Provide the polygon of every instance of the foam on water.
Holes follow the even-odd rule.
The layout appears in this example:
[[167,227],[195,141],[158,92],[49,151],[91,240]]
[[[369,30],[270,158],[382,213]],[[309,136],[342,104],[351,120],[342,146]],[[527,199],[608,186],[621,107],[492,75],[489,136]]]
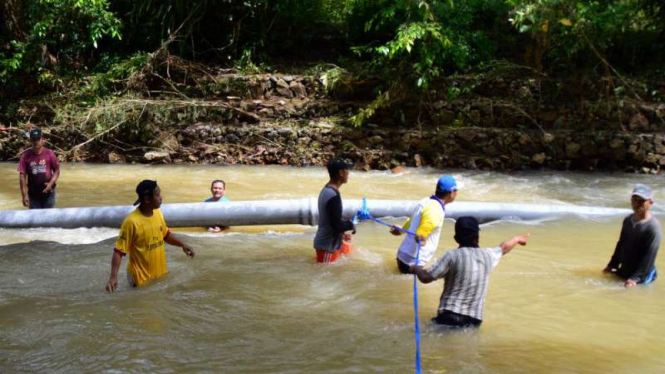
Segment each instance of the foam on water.
[[[333,373],[364,372],[400,373],[413,372],[413,276],[397,274],[394,254],[404,237],[391,236],[385,227],[368,222],[359,224],[354,253],[331,266],[315,265],[311,239],[316,229],[301,226],[237,228],[222,234],[207,233],[203,229],[179,230],[197,252],[197,258],[189,261],[179,249],[167,246],[169,275],[144,287],[130,290],[125,281],[126,258],[120,271],[120,290],[110,296],[103,291],[108,279],[115,229],[60,229],[0,230],[0,372],[96,373],[175,372],[182,374],[224,372],[263,373]],[[665,326],[660,322],[665,305],[664,282],[625,291],[620,281],[601,273],[614,248],[621,223],[620,217],[592,221],[576,216],[532,222],[497,222],[482,226],[481,246],[495,246],[513,235],[531,231],[530,243],[503,257],[491,276],[483,325],[479,330],[445,331],[427,321],[436,314],[443,283],[418,284],[422,335],[423,370],[427,373],[561,374],[632,373],[660,374],[665,366]],[[127,204],[133,202],[136,179],[158,179],[168,202],[191,202],[206,199],[211,179],[226,179],[229,198],[236,200],[316,196],[327,179],[324,168],[166,166],[162,167],[77,165],[66,164],[59,187],[58,206]],[[627,208],[629,190],[638,182],[651,185],[658,196],[665,196],[665,180],[649,176],[560,173],[495,173],[451,171],[463,184],[459,201],[521,202],[609,206]],[[344,198],[403,199],[417,200],[430,195],[441,170],[408,168],[401,176],[384,172],[352,173],[350,183],[342,188]],[[13,182],[0,184],[0,206],[19,210],[21,201],[16,201],[15,165],[0,165]],[[452,220],[446,220],[435,260],[454,247]],[[665,256],[660,255],[656,266],[665,269]]]
[[110,238],[117,236],[119,230],[111,228],[78,228],[74,229],[46,228],[12,229],[0,228],[0,246],[10,244],[37,241],[52,241],[64,244],[86,244],[97,243]]

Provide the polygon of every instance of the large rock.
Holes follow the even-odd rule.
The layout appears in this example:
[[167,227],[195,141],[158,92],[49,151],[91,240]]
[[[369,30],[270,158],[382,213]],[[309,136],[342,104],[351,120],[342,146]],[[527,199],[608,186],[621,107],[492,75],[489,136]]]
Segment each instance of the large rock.
[[110,151],[108,155],[108,162],[112,164],[116,164],[125,163],[126,161],[125,156],[117,153],[113,151]]
[[279,86],[278,86],[276,90],[279,94],[281,96],[289,98],[293,97],[293,93],[288,87],[286,88]]
[[280,88],[278,87],[289,89],[289,83],[288,83],[283,79],[279,79],[277,82],[277,87]]
[[532,157],[532,161],[536,163],[537,164],[541,165],[545,162],[546,158],[546,155],[543,153],[539,153],[537,154],[536,154]]
[[302,98],[306,97],[307,95],[307,91],[305,86],[298,82],[295,81],[291,82],[289,86],[295,97]]
[[144,158],[146,161],[153,162],[157,162],[165,160],[170,160],[170,157],[168,152],[158,151],[152,151],[144,154]]
[[424,161],[421,155],[417,154],[413,156],[415,157],[414,158],[415,166],[417,167],[421,167],[424,165]]

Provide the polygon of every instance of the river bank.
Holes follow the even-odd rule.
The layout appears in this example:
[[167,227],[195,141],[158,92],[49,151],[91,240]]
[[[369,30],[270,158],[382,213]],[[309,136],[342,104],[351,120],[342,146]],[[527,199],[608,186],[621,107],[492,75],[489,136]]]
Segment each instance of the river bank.
[[[104,99],[91,106],[71,106],[71,99],[41,98],[19,102],[13,110],[15,122],[0,133],[0,161],[17,160],[28,145],[25,130],[34,124],[43,127],[49,144],[63,161],[87,161],[107,163],[241,164],[248,165],[324,165],[334,154],[355,161],[358,170],[391,169],[402,166],[424,166],[486,170],[596,170],[661,174],[665,163],[665,104],[602,94],[601,82],[565,80],[537,74],[522,67],[498,68],[488,73],[444,78],[436,89],[425,96],[408,89],[393,89],[393,95],[389,100],[376,92],[375,81],[353,75],[337,67],[303,74],[242,74],[226,69],[213,69],[180,61],[171,61],[166,72],[159,66],[126,84],[133,89],[122,95]],[[151,74],[166,77],[160,84],[149,78]],[[656,82],[643,90],[658,89]]]

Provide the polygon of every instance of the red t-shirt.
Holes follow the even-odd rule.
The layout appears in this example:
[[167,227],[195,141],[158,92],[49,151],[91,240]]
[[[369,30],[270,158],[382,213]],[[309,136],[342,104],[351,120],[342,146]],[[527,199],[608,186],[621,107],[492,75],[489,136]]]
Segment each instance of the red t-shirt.
[[[41,154],[35,154],[31,148],[23,153],[18,165],[18,172],[22,174],[27,174],[28,178],[28,194],[31,198],[44,199],[51,194],[43,194],[45,184],[51,180],[53,173],[59,170],[59,163],[53,151],[43,147]],[[54,184],[53,190],[56,188]]]

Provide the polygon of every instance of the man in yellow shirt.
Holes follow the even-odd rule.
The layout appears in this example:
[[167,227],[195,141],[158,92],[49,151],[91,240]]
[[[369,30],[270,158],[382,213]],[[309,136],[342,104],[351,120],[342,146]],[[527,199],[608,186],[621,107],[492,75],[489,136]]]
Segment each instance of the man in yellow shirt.
[[[420,266],[424,266],[433,256],[438,246],[441,230],[445,216],[445,205],[453,202],[457,196],[458,187],[455,178],[449,175],[443,175],[437,182],[435,194],[420,201],[412,215],[403,225],[403,229],[415,231],[416,235],[415,239],[409,235],[404,239],[397,252],[397,261],[398,269],[401,273],[406,274],[410,272],[409,268],[413,265]],[[394,225],[390,232],[394,235],[399,235],[402,233]],[[418,258],[418,262],[416,265],[417,245],[420,241],[421,246]]]
[[132,287],[141,286],[151,279],[159,278],[168,272],[166,263],[165,242],[175,246],[181,247],[186,255],[192,259],[195,255],[194,250],[173,235],[168,228],[164,220],[160,207],[162,203],[161,191],[156,181],[144,180],[135,188],[139,199],[133,205],[140,205],[124,219],[112,256],[111,271],[110,278],[106,286],[107,293],[114,292],[118,285],[117,276],[123,257],[128,254],[129,260],[127,271],[128,281]]

